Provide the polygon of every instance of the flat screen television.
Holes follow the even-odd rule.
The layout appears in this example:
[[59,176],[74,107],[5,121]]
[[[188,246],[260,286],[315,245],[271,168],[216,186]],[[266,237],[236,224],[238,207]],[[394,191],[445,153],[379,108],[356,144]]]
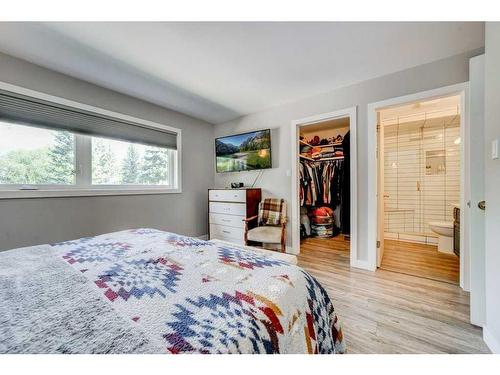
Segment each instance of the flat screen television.
[[271,155],[271,133],[269,129],[217,138],[215,139],[216,161],[216,169],[217,173],[226,172],[232,172],[254,170],[272,168]]

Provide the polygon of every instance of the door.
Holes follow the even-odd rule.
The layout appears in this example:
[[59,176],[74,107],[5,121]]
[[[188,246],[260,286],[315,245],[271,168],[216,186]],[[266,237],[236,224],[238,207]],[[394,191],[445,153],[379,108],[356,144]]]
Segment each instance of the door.
[[470,59],[469,74],[470,78],[470,121],[465,133],[468,138],[469,152],[469,163],[466,169],[469,173],[470,184],[468,198],[466,195],[467,207],[466,228],[469,232],[467,247],[470,253],[470,303],[471,323],[481,326],[485,323],[485,211],[478,207],[479,203],[485,199],[485,174],[484,170],[485,162],[484,144],[485,140],[484,121],[484,92],[485,88],[484,81],[484,54]]
[[377,124],[377,196],[378,215],[377,222],[377,266],[380,268],[384,250],[384,218],[385,214],[384,212],[385,206],[384,171],[384,130],[382,126],[380,126],[380,115],[378,112],[377,115],[378,119]]

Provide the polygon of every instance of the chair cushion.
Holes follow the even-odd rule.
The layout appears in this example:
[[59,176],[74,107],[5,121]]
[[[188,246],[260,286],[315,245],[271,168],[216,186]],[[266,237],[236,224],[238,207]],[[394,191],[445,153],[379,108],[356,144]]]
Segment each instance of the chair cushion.
[[251,241],[261,242],[268,243],[281,243],[281,227],[271,226],[263,226],[257,227],[248,231],[247,239]]

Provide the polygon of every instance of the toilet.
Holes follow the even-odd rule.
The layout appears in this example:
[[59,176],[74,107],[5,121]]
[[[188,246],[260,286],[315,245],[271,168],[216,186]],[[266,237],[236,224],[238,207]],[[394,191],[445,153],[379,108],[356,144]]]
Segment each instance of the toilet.
[[454,254],[453,247],[453,221],[437,221],[435,222],[429,222],[430,229],[438,235],[438,251],[443,253]]

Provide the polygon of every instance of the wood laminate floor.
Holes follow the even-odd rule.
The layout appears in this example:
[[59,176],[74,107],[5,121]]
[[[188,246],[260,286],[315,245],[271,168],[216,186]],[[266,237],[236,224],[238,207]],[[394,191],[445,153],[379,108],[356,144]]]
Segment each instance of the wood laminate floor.
[[384,252],[380,268],[385,270],[407,274],[455,284],[459,284],[459,258],[454,254],[446,254],[438,252],[437,246],[405,242],[393,240],[384,240]]
[[469,324],[469,294],[461,290],[457,285],[380,269],[375,272],[349,268],[349,243],[340,236],[333,239],[307,239],[301,242],[301,252],[298,256],[298,264],[315,276],[325,288],[332,299],[337,313],[342,324],[349,353],[485,353],[489,352],[482,339],[482,329]]

